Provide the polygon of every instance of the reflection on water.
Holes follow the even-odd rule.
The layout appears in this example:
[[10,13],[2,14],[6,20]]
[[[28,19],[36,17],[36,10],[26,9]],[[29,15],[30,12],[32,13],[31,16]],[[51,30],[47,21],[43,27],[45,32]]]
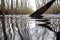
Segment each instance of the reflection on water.
[[[7,15],[5,16],[5,28],[6,28],[6,34],[7,34],[8,40],[56,40],[55,33],[46,28],[44,28],[40,26],[34,25],[38,22],[35,21],[36,19],[30,19],[31,18],[23,15]],[[55,30],[56,25],[58,25],[57,27],[60,26],[57,24],[60,19],[50,19],[51,20],[51,23],[52,25],[50,25]],[[3,37],[2,22],[1,18],[2,16],[0,16],[0,40],[3,40],[5,38]],[[56,22],[54,23],[54,22]],[[56,23],[56,25],[55,24]],[[52,26],[52,25],[54,25]],[[54,21],[53,20],[54,20]],[[53,27],[54,26],[54,27]],[[58,29],[58,28],[57,29]]]

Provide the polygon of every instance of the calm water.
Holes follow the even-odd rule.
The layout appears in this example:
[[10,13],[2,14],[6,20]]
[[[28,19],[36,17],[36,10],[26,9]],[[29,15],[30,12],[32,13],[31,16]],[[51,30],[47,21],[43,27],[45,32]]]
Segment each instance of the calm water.
[[[8,40],[22,40],[22,37],[23,37],[23,40],[56,40],[55,33],[51,31],[48,29],[41,26],[36,26],[36,23],[37,23],[35,20],[37,19],[30,19],[30,17],[27,17],[28,15],[26,16],[26,15],[23,15],[23,16],[22,15],[9,15],[9,16],[6,15],[5,17],[5,28],[6,28],[6,33],[8,38]],[[56,15],[47,15],[48,14],[44,15],[44,18],[46,18],[50,20],[51,24],[49,26],[53,28],[53,30],[55,30],[55,31],[59,31],[60,29],[59,29],[60,19],[59,19],[59,16]],[[2,40],[5,38],[3,37],[3,31],[2,31],[2,20],[0,20],[0,38]],[[21,33],[22,37],[20,36]],[[1,15],[0,17],[2,17]],[[1,18],[0,18],[1,19]]]

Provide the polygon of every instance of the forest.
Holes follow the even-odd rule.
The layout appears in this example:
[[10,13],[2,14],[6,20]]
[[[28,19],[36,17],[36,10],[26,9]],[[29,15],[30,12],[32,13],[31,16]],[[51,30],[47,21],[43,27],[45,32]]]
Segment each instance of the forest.
[[[2,10],[7,13],[8,11],[8,14],[30,14],[37,10],[38,9],[43,6],[51,0],[0,0],[0,10]],[[58,14],[60,13],[60,0],[56,0],[55,2],[45,13]]]
[[[46,18],[48,19],[44,18],[42,18],[44,17],[39,14],[41,13],[42,14],[46,13],[51,14],[59,14],[60,12],[60,2],[59,4],[60,0],[0,0],[0,36],[0,40],[60,40],[59,36],[60,38],[60,30],[59,32],[60,28],[59,25],[60,27],[60,19],[56,18],[57,19],[51,18],[52,19]],[[29,16],[27,19],[27,15],[24,14],[28,14],[31,14],[32,15],[33,12],[33,15],[34,16],[30,16],[30,15]],[[37,18],[35,19],[29,19],[29,17],[33,17],[32,18],[36,17]],[[18,15],[19,14],[23,14],[24,15]],[[41,19],[43,20],[39,20],[39,17]],[[17,14],[17,15],[13,15],[13,14]],[[4,15],[6,14],[7,14],[9,15]],[[3,15],[1,16],[2,13]],[[41,11],[40,9],[41,7]],[[37,19],[38,19],[37,21],[36,19]],[[49,4],[51,5],[48,5]]]

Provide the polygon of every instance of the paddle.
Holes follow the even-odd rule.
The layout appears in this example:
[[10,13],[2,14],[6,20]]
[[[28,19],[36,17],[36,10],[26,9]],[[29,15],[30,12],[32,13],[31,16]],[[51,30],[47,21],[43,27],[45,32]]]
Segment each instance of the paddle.
[[39,19],[43,17],[42,15],[41,17],[42,14],[48,10],[55,1],[56,0],[51,0],[51,1],[47,3],[47,4],[40,8],[30,15],[28,16],[35,18],[39,18]]

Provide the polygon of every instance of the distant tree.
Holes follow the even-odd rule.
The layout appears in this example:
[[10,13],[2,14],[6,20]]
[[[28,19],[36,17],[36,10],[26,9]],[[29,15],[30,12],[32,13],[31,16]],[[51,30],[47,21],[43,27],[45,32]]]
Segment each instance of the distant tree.
[[7,38],[5,26],[5,0],[1,0],[1,5],[2,15],[3,13],[2,18],[2,27],[4,36],[4,40],[7,40]]
[[18,0],[16,0],[16,10],[18,13]]

